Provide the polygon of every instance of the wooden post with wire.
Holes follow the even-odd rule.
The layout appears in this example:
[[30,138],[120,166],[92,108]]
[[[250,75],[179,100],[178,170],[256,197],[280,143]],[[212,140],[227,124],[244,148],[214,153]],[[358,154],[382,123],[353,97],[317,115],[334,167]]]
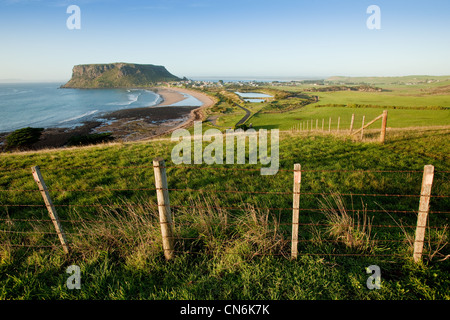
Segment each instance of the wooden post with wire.
[[426,165],[424,168],[422,183],[420,200],[416,231],[415,235],[414,250],[413,256],[414,262],[418,263],[421,259],[422,255],[425,236],[425,232],[429,210],[429,206],[431,194],[431,190],[434,176],[434,165]]
[[48,190],[39,168],[38,166],[31,167],[33,177],[38,186],[40,192],[43,198],[49,214],[52,221],[56,230],[57,234],[62,246],[65,253],[69,253],[69,246],[66,237],[55,208],[52,201]]
[[292,227],[292,231],[291,258],[296,259],[298,255],[298,242],[299,220],[299,215],[300,197],[301,175],[301,164],[294,164],[294,172],[293,195],[293,208]]
[[387,117],[388,111],[386,110],[383,111],[382,120],[382,124],[380,138],[380,142],[383,143],[385,142],[386,131],[387,123]]
[[360,139],[363,140],[364,134],[364,130],[365,116],[363,116],[362,121],[361,132]]
[[167,180],[165,162],[162,158],[157,158],[153,160],[154,173],[158,207],[160,224],[161,226],[162,241],[164,253],[166,260],[172,259],[174,254],[174,242],[172,226],[173,224],[172,215],[171,213],[169,196]]
[[387,117],[387,110],[385,110],[382,114],[378,116],[369,122],[367,123],[365,123],[365,116],[363,116],[362,124],[361,128],[351,133],[351,135],[356,135],[354,134],[360,133],[360,137],[362,141],[363,138],[364,132],[364,129],[368,127],[374,123],[374,122],[380,120],[378,119],[383,119],[384,123],[382,123],[382,126],[380,140],[384,141],[385,133],[386,129]]
[[355,114],[352,114],[350,128],[350,134],[352,134],[354,122],[355,116]]

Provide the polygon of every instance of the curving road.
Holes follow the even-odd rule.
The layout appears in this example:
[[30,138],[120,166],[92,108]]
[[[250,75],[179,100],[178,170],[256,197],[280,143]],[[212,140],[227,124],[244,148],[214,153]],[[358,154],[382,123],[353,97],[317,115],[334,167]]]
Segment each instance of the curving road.
[[244,107],[243,107],[240,105],[236,103],[233,103],[237,106],[242,109],[246,112],[246,114],[242,119],[237,122],[236,126],[241,124],[245,123],[245,122],[251,115],[251,111]]
[[[242,124],[251,116],[251,111],[244,107],[236,103],[233,104],[242,109],[246,112],[245,116],[236,123],[235,126]],[[217,116],[212,116],[208,118],[208,121],[214,126],[219,127],[223,127],[218,125],[217,124],[216,122],[219,115],[215,115]]]

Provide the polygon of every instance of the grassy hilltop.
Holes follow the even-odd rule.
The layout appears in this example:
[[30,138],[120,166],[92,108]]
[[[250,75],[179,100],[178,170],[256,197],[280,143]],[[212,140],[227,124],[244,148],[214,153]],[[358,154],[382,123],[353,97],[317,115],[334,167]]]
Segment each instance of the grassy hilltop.
[[[354,218],[355,230],[361,231],[365,214],[373,229],[351,244],[339,241],[340,235],[334,235],[328,217],[314,211],[301,211],[299,258],[295,261],[289,259],[292,197],[292,169],[294,163],[302,163],[302,170],[313,170],[302,174],[301,208],[320,208],[321,196],[307,193],[333,192],[363,194],[420,194],[421,171],[425,164],[434,164],[436,168],[434,194],[450,194],[449,174],[441,172],[450,170],[448,156],[450,131],[429,131],[391,135],[385,146],[374,143],[359,143],[333,136],[282,134],[280,145],[280,172],[274,176],[261,176],[259,171],[234,171],[220,170],[225,166],[173,166],[170,154],[175,143],[168,141],[106,145],[57,151],[21,154],[5,154],[0,157],[1,189],[18,191],[0,192],[1,213],[1,229],[12,233],[0,233],[0,298],[5,299],[255,299],[449,299],[449,260],[440,261],[448,251],[448,229],[442,229],[448,222],[448,214],[431,214],[429,225],[441,228],[428,230],[423,264],[415,265],[411,260],[411,248],[407,240],[414,236],[415,214],[401,212],[418,209],[418,197],[395,198],[383,197],[343,196],[344,207],[360,212],[346,211]],[[175,221],[176,251],[174,262],[165,262],[162,250],[151,160],[159,155],[167,160],[170,200]],[[43,204],[38,192],[19,192],[19,190],[37,190],[29,170],[32,165],[40,166],[72,248],[70,255],[63,254],[45,207],[15,207],[11,205]],[[80,266],[82,274],[82,290],[67,290],[65,268],[72,264]],[[365,284],[368,276],[364,268],[374,264],[380,266],[382,273],[382,290],[368,290]],[[448,198],[432,198],[432,211],[449,211]],[[340,169],[357,170],[405,170],[418,172],[392,173],[332,172]],[[261,165],[229,165],[225,168],[257,168]],[[217,170],[196,170],[192,167],[213,167]]]

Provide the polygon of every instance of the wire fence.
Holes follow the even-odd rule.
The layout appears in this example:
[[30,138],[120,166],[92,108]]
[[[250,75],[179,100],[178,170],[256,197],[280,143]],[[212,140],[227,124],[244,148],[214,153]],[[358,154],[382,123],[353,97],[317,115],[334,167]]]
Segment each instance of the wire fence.
[[[261,169],[229,167],[164,165],[158,168],[153,165],[135,166],[89,166],[41,168],[50,187],[46,190],[53,200],[50,204],[42,200],[42,190],[36,187],[29,168],[14,168],[0,169],[0,175],[6,178],[7,183],[0,185],[0,247],[54,249],[62,248],[57,238],[62,232],[53,228],[55,222],[61,223],[71,249],[82,248],[79,243],[88,225],[103,224],[107,228],[111,223],[110,216],[99,215],[98,210],[120,213],[131,208],[142,208],[153,212],[151,221],[153,225],[169,226],[172,230],[169,236],[161,236],[153,241],[171,240],[175,245],[169,249],[173,254],[218,254],[201,244],[206,238],[195,230],[199,223],[195,216],[202,216],[206,212],[213,212],[213,218],[202,222],[213,228],[236,229],[254,221],[256,227],[277,239],[276,250],[260,248],[256,244],[252,256],[270,255],[279,256],[289,256],[291,247],[299,247],[297,255],[309,255],[355,257],[375,256],[384,257],[403,257],[406,250],[419,242],[429,245],[428,250],[448,258],[448,224],[450,201],[448,178],[450,171],[438,170],[434,172],[433,193],[422,195],[423,170],[397,170],[307,169],[297,170],[303,175],[300,192],[292,191],[292,185],[296,170],[281,168],[276,176],[264,177],[253,175]],[[372,231],[364,239],[365,249],[351,247],[349,238],[356,234],[337,235],[330,231],[335,227],[329,220],[329,215],[334,212],[349,215],[352,219],[339,222],[340,229],[361,231],[362,225]],[[127,175],[114,174],[119,181],[110,180],[94,185],[90,182],[79,180],[88,170],[91,175],[102,170],[121,170],[135,178],[127,182]],[[425,227],[417,223],[422,198],[429,198],[430,205],[427,211],[427,239],[417,239],[417,230]],[[157,168],[167,173],[167,185],[158,187],[153,171]],[[158,210],[169,207],[173,220],[162,222],[157,220]],[[158,191],[167,192],[171,202],[161,204],[157,195]],[[336,202],[329,206],[324,206],[327,200],[339,195],[343,206]],[[49,217],[50,206],[58,211],[58,219]],[[299,238],[292,239],[293,225],[300,229]],[[134,225],[148,226],[148,220],[140,221],[135,220]],[[293,211],[300,213],[300,221],[294,222]],[[298,207],[293,206],[293,201],[296,197],[300,198]],[[333,190],[338,184],[345,185],[340,191]],[[222,254],[243,254],[224,250]],[[225,219],[216,218],[221,212],[225,215]],[[356,190],[350,190],[356,180]],[[328,191],[320,191],[321,186]]]

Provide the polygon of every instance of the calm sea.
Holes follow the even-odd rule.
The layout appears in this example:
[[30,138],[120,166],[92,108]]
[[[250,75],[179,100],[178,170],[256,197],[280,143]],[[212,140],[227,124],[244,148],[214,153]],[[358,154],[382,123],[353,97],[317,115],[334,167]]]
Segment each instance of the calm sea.
[[[54,127],[74,127],[85,121],[100,117],[105,113],[122,109],[136,108],[153,106],[163,101],[160,96],[149,90],[137,89],[59,89],[61,83],[37,83],[32,84],[0,84],[0,132],[7,132],[30,126],[47,128]],[[186,99],[176,105],[192,105],[196,106],[199,101],[189,95],[185,95]]]

